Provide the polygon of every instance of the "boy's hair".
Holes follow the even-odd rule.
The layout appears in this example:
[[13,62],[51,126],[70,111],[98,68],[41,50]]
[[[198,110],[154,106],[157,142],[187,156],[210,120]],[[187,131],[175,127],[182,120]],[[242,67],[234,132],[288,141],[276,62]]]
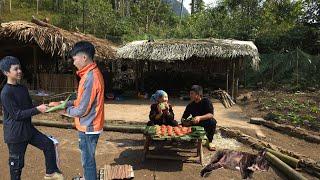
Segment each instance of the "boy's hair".
[[3,73],[8,72],[10,71],[11,65],[20,65],[20,62],[18,58],[11,56],[8,56],[4,57],[2,60],[1,58],[0,64],[0,68]]
[[190,90],[191,91],[192,91],[201,96],[203,96],[203,88],[201,86],[197,85],[193,85]]
[[91,60],[93,60],[95,53],[95,48],[93,44],[87,41],[80,41],[76,43],[70,51],[69,53],[69,57],[72,58],[72,57],[77,55],[79,53],[83,53],[87,55]]

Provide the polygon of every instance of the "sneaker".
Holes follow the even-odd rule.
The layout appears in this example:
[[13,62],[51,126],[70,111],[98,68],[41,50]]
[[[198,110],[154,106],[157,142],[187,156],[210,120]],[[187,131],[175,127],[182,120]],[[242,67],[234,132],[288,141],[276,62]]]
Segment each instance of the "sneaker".
[[46,175],[44,176],[44,180],[64,180],[64,176],[60,173],[54,172],[56,173],[54,173],[50,175]]
[[209,151],[215,151],[216,150],[215,145],[211,142],[209,143],[207,143],[207,147]]
[[75,176],[77,177],[73,177],[72,180],[84,180],[86,179],[80,176]]
[[207,146],[208,142],[207,140],[203,139],[202,140],[202,144],[203,146]]

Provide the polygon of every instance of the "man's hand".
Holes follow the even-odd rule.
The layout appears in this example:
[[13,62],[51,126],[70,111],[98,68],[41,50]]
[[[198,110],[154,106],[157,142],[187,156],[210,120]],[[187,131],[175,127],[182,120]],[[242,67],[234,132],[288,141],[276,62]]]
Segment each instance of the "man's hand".
[[42,104],[36,107],[38,111],[42,112],[40,113],[45,113],[45,111],[46,111],[48,107],[44,104]]
[[57,106],[61,104],[61,102],[51,102],[47,105],[50,107],[52,107]]
[[169,110],[169,104],[166,102],[164,102],[165,108]]
[[201,120],[199,116],[195,116],[193,119],[193,122],[196,124],[198,124],[200,121]]
[[159,113],[162,113],[162,110],[159,103],[157,106],[157,108]]

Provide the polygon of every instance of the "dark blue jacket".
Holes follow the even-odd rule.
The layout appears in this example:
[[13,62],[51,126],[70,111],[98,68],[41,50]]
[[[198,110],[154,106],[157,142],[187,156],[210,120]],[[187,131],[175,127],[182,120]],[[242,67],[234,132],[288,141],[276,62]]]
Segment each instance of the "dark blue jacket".
[[3,88],[1,92],[1,101],[3,108],[3,118],[4,122],[3,123],[4,139],[5,143],[18,143],[28,141],[32,136],[35,129],[31,122],[31,117],[35,115],[40,113],[34,106],[30,97],[28,90],[25,86],[17,84],[18,85],[6,84]]

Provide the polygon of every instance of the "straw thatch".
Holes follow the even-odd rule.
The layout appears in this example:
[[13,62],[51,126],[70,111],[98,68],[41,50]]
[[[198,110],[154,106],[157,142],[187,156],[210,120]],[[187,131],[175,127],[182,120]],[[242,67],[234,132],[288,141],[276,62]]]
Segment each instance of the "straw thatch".
[[252,65],[254,69],[257,69],[260,61],[259,54],[257,48],[252,41],[246,41],[214,39],[185,39],[183,40],[157,40],[153,42],[143,41],[137,41],[129,43],[122,47],[117,50],[117,55],[119,58],[126,59],[147,60],[154,61],[163,61],[167,62],[180,61],[184,61],[189,59],[192,57],[204,59],[235,59],[239,57],[250,57],[252,60]]
[[34,43],[38,45],[43,51],[52,55],[57,55],[64,58],[75,43],[82,40],[88,41],[94,44],[96,49],[96,60],[110,59],[114,59],[116,54],[116,46],[110,42],[106,40],[97,38],[91,35],[84,34],[76,32],[70,32],[38,20],[33,19],[36,23],[29,22],[23,21],[13,21],[6,23],[2,23],[0,27],[0,38],[15,39],[22,42],[27,43]]

